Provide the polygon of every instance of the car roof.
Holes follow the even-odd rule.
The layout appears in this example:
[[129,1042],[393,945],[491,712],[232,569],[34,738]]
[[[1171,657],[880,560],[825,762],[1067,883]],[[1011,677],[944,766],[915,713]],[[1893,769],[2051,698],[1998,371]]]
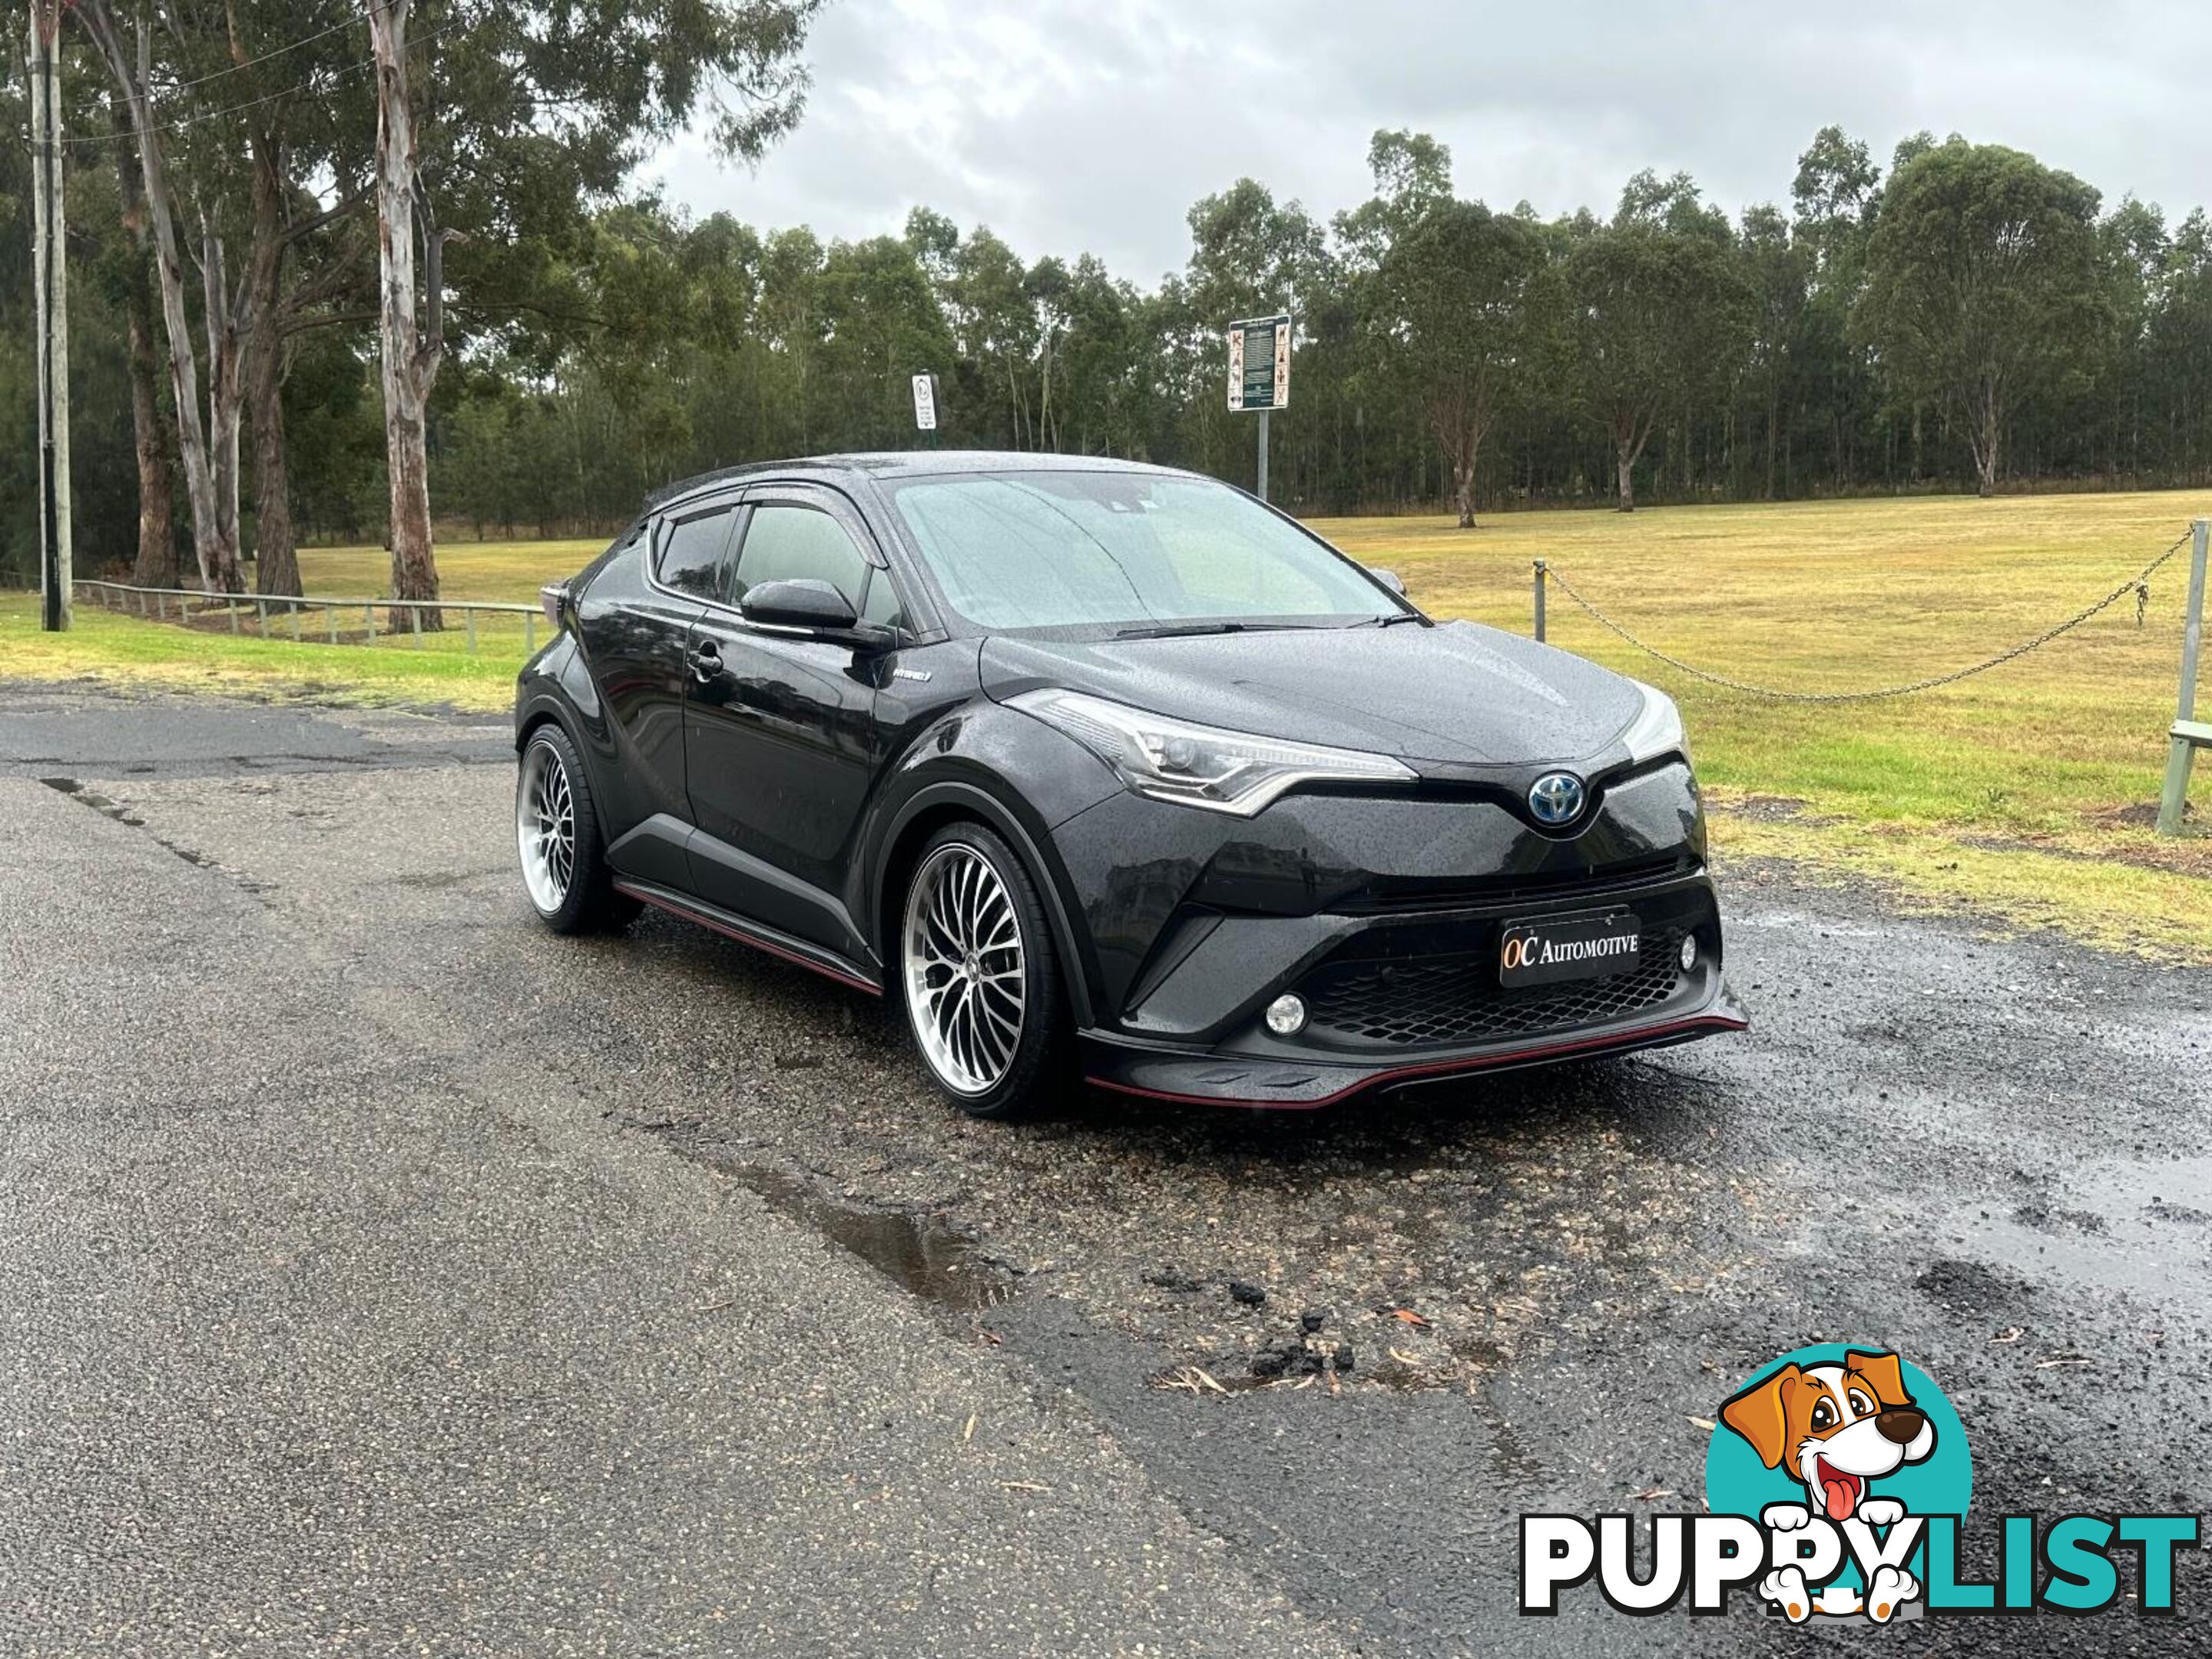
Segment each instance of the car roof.
[[672,483],[653,493],[647,500],[647,511],[656,511],[697,493],[746,478],[770,476],[786,479],[830,478],[862,475],[878,478],[905,478],[1014,471],[1030,471],[1144,472],[1165,476],[1193,476],[1180,470],[1116,458],[1008,451],[927,451],[840,453],[735,465]]

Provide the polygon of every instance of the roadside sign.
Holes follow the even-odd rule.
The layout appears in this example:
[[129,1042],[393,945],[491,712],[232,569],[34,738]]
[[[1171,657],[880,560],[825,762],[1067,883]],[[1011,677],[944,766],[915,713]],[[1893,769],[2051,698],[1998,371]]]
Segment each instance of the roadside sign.
[[1263,412],[1286,407],[1289,395],[1291,353],[1291,318],[1285,315],[1237,321],[1229,325],[1228,408],[1233,412]]
[[918,430],[928,432],[936,430],[939,423],[937,387],[937,376],[933,374],[916,374],[912,378],[915,416]]

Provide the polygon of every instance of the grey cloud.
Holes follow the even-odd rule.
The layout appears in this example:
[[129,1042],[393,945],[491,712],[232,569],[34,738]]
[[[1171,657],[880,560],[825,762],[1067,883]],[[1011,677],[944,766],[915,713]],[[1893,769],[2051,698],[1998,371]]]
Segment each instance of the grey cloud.
[[2091,9],[2052,0],[1938,6],[1876,0],[1816,12],[1764,3],[1437,5],[1403,0],[1231,0],[1200,7],[1160,0],[834,0],[812,43],[815,93],[803,127],[753,173],[719,167],[696,143],[678,143],[647,169],[698,213],[726,209],[763,226],[807,222],[828,236],[893,231],[918,201],[969,225],[986,222],[1024,253],[1096,252],[1119,272],[1147,283],[1185,260],[1188,204],[1249,173],[1325,217],[1364,196],[1367,136],[1378,126],[1416,126],[1452,146],[1460,190],[1504,207],[1525,198],[1547,214],[1609,206],[1637,168],[1686,169],[1728,208],[1786,199],[1797,153],[1820,125],[1838,122],[1885,157],[1899,137],[1922,128],[2017,145],[2081,175],[2115,201],[2130,191],[2179,213],[2212,196],[2192,67],[2212,54],[2212,7],[2143,1]]

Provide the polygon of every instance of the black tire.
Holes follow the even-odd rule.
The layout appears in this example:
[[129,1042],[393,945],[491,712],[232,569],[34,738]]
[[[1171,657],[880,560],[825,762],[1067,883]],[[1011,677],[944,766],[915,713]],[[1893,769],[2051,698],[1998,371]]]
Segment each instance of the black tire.
[[[518,855],[523,869],[526,895],[541,921],[555,933],[566,935],[620,932],[634,921],[642,907],[637,900],[615,890],[590,781],[575,746],[561,726],[550,721],[532,730],[519,757],[516,808]],[[566,790],[570,834],[567,873],[554,884],[556,860],[541,854],[538,870],[533,871],[532,823],[544,821],[527,796],[555,770]]]
[[[964,1112],[975,1118],[1003,1121],[1036,1115],[1053,1105],[1070,1081],[1073,1026],[1057,947],[1036,884],[1023,862],[1001,837],[979,823],[960,821],[933,834],[918,855],[893,915],[889,981],[904,1015],[901,1025],[931,1082]],[[919,890],[950,849],[982,860],[1003,887],[1018,931],[1023,997],[1018,1032],[1002,1072],[983,1087],[963,1087],[938,1059],[943,1042],[932,1042],[910,994],[909,931]]]

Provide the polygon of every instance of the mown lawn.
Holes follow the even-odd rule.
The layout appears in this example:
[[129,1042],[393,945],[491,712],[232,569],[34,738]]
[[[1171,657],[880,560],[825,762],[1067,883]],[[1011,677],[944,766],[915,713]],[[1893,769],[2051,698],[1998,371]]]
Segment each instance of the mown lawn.
[[[1820,870],[1877,878],[1926,905],[1966,906],[2162,955],[2212,961],[2212,838],[2160,841],[2150,830],[2175,691],[2186,552],[2154,578],[2143,627],[2131,594],[2082,628],[2026,658],[1957,685],[1894,701],[1822,706],[1769,702],[1705,685],[1638,653],[1583,615],[1555,585],[1550,608],[1552,640],[1669,689],[1684,703],[1723,854],[1787,855]],[[2212,508],[2212,492],[1866,501],[1496,515],[1469,532],[1436,518],[1317,520],[1315,527],[1364,560],[1397,569],[1426,610],[1527,630],[1531,563],[1543,557],[1587,597],[1664,651],[1738,679],[1797,690],[1847,690],[1914,680],[1978,660],[2033,635],[2118,586]],[[365,648],[290,644],[210,633],[191,634],[84,611],[68,643],[41,642],[29,600],[0,598],[0,675],[55,678],[82,673],[144,683],[504,707],[522,651],[519,631],[485,630],[477,660],[462,656],[458,634],[417,651],[403,639]],[[448,543],[440,564],[448,597],[520,600],[589,561],[600,542]],[[303,553],[310,592],[368,597],[383,592],[387,571],[380,549]],[[2198,778],[2197,821],[2212,820],[2212,764]]]
[[[84,681],[120,688],[136,687],[346,703],[446,704],[483,712],[512,707],[515,674],[525,656],[520,628],[483,635],[478,656],[468,656],[461,633],[427,637],[419,649],[404,637],[384,636],[377,646],[292,643],[282,616],[270,620],[271,638],[261,640],[251,610],[241,612],[242,634],[234,637],[220,621],[186,627],[113,614],[81,603],[69,634],[48,635],[40,631],[37,596],[0,592],[0,680]],[[311,641],[321,619],[303,612],[305,638]],[[344,624],[358,635],[363,623],[357,612]]]
[[[2175,700],[2187,550],[2156,574],[2142,628],[2132,593],[2079,629],[2019,660],[1942,690],[1884,702],[1816,705],[1771,702],[1703,684],[1630,647],[1581,612],[1554,584],[1548,611],[1553,641],[1662,685],[1682,702],[1725,852],[1784,854],[1832,869],[1880,876],[1930,904],[1997,905],[2024,921],[2057,923],[2107,941],[2212,960],[2212,840],[2161,841],[2151,830]],[[1430,520],[1327,520],[1315,526],[1368,562],[1396,568],[1425,609],[1528,629],[1532,561],[1543,557],[1599,608],[1668,654],[1737,680],[1800,691],[1843,691],[1911,682],[1981,659],[2036,635],[2118,586],[2212,509],[2212,492],[1929,499],[1496,516],[1472,532]],[[2212,820],[2212,766],[2200,766],[2193,823]]]

